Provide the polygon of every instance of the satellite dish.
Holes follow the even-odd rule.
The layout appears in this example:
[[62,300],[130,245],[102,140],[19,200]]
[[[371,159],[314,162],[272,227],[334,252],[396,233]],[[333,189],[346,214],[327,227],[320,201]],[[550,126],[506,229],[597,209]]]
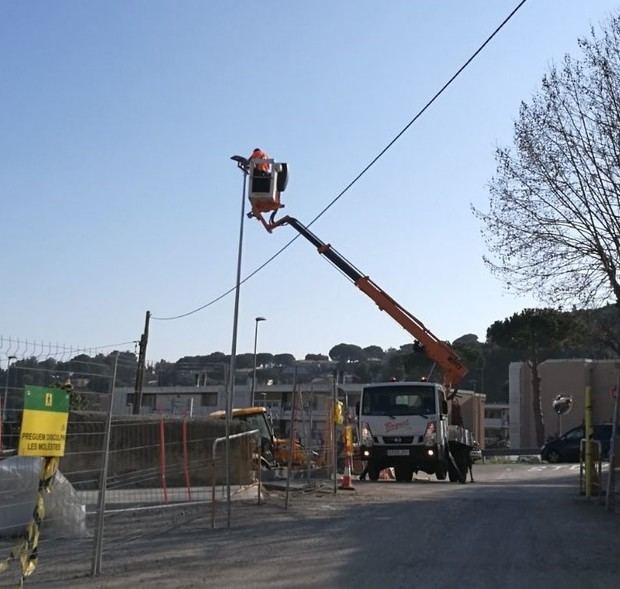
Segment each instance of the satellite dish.
[[560,416],[569,413],[573,406],[573,399],[570,395],[566,394],[558,394],[552,402],[552,406],[555,413]]

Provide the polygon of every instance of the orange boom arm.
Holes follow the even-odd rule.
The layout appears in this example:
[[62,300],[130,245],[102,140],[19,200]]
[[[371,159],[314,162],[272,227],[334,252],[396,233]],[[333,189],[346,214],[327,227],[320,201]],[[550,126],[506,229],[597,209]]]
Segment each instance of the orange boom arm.
[[282,225],[290,225],[301,235],[317,247],[318,252],[325,257],[340,270],[383,311],[389,315],[421,344],[425,353],[442,371],[445,385],[455,390],[467,371],[467,369],[455,351],[446,343],[440,340],[414,316],[393,299],[367,276],[362,273],[345,258],[329,245],[323,242],[304,225],[294,218],[287,216],[276,222],[269,225],[269,230]]

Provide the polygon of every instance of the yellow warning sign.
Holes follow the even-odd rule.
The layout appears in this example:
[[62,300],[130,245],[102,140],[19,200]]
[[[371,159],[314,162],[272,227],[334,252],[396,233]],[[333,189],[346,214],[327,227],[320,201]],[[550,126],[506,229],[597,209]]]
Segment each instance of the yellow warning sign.
[[64,455],[65,447],[69,405],[69,393],[62,389],[31,386],[27,386],[25,391],[24,406],[18,452],[19,455],[26,456],[58,457]]

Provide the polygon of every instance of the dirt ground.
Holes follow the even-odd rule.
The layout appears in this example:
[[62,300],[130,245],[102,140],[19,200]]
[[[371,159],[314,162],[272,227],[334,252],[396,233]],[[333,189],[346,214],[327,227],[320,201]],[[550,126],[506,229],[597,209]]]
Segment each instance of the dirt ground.
[[588,501],[578,495],[577,472],[568,465],[484,465],[475,470],[476,484],[461,485],[439,482],[424,476],[407,485],[391,481],[355,482],[356,491],[331,494],[328,490],[293,494],[289,510],[285,512],[282,492],[270,491],[263,506],[247,500],[232,502],[232,529],[226,529],[226,509],[220,509],[216,529],[212,529],[207,505],[117,515],[107,517],[103,574],[95,578],[88,576],[93,539],[47,541],[42,546],[39,568],[25,586],[51,589],[144,587],[159,589],[202,587],[236,587],[281,589],[326,587],[389,588],[477,588],[619,587],[620,567],[620,515],[607,513],[596,501]]

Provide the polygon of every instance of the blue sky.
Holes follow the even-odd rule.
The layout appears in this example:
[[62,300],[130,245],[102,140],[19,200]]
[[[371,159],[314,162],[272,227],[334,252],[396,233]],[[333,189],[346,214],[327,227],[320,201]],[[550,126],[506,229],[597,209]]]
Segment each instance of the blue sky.
[[[462,64],[518,1],[354,1],[303,3],[117,1],[104,2],[0,2],[0,149],[1,247],[0,335],[90,347],[139,338],[147,308],[157,317],[181,314],[215,298],[234,285],[242,177],[228,157],[259,146],[291,168],[285,211],[308,223],[379,151]],[[423,118],[312,228],[444,340],[475,332],[483,340],[489,323],[540,302],[508,294],[482,263],[484,248],[470,204],[485,208],[496,146],[510,143],[519,103],[532,95],[549,66],[568,52],[578,55],[577,39],[619,7],[617,1],[529,0],[502,32]],[[255,316],[268,317],[261,327],[259,348],[277,353],[326,353],[338,342],[398,347],[411,338],[319,256],[308,243],[299,240],[241,288],[238,352],[252,351]],[[173,322],[152,322],[149,359],[231,350],[233,295],[199,313]],[[242,275],[246,276],[295,235],[289,227],[267,234],[255,220],[246,220]]]

